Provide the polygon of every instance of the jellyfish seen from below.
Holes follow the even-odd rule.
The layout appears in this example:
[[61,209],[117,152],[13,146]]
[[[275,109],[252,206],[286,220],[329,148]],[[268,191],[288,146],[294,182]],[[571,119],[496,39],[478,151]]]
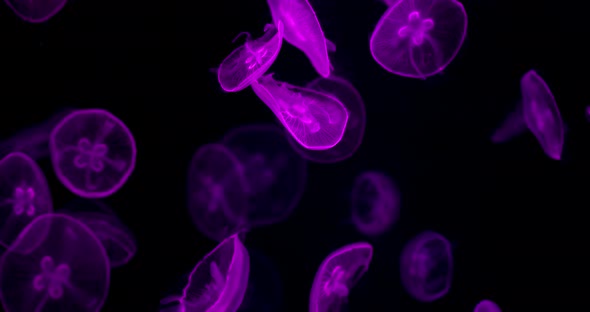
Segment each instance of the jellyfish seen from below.
[[12,243],[26,226],[36,218],[42,215],[53,211],[53,203],[48,184],[44,174],[35,161],[31,159],[28,155],[18,152],[14,152],[9,154],[0,161],[0,245],[7,247]]
[[85,109],[75,111],[64,118],[53,130],[50,136],[50,149],[53,166],[59,180],[72,192],[80,197],[93,198],[103,198],[111,195],[120,189],[125,183],[134,169],[136,160],[136,146],[134,138],[127,126],[118,118],[106,110],[98,109]]
[[323,312],[340,311],[346,302],[350,292],[367,270],[372,259],[373,252],[373,248],[369,243],[362,242],[347,245],[333,252],[323,261],[318,270],[314,279],[311,291],[310,300],[310,312]]
[[400,194],[398,189],[390,177],[380,172],[371,171],[367,171],[358,176],[355,180],[351,196],[351,203],[352,219],[353,223],[359,232],[368,236],[378,236],[389,230],[394,223],[399,219],[400,207]]
[[386,70],[399,76],[424,79],[443,71],[455,57],[463,44],[466,35],[467,25],[467,16],[462,4],[455,0],[399,0],[388,8],[379,21],[370,39],[370,49],[374,60]]
[[181,307],[181,312],[236,312],[243,300],[248,282],[250,263],[248,252],[236,234],[234,234],[221,242],[217,247],[203,258],[195,267],[190,275],[189,281],[183,291],[182,299],[180,299]]
[[417,300],[424,302],[429,302],[434,301],[446,295],[449,291],[452,279],[453,263],[453,259],[450,242],[446,238],[435,232],[429,231],[425,231],[413,238],[404,248],[401,255],[400,267],[402,284],[408,293]]
[[248,248],[251,261],[250,266],[250,272],[248,286],[242,303],[237,312],[271,312],[284,311],[283,302],[283,288],[278,269],[275,264],[270,258],[260,251],[255,250]]
[[85,225],[71,217],[61,214],[46,214],[37,218],[25,228],[0,260],[0,298],[6,312],[47,311],[96,312],[101,310],[109,288],[110,269],[107,256],[100,242]]
[[332,148],[340,142],[344,134],[350,114],[345,107],[338,99],[310,89],[291,85],[275,80],[271,74],[267,74],[252,84],[253,91],[273,112],[278,119],[298,143],[307,149],[316,150],[324,150]]
[[501,312],[501,310],[497,304],[490,300],[483,300],[478,303],[474,309],[474,312]]
[[47,21],[60,11],[66,5],[66,0],[5,0],[6,4],[11,8],[16,15],[25,21],[32,23],[41,23]]

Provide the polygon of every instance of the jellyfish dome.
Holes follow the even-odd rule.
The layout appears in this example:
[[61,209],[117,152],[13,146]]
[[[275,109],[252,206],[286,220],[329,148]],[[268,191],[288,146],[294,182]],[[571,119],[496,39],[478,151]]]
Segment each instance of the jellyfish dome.
[[6,4],[12,9],[15,14],[25,21],[32,23],[41,23],[47,21],[60,11],[66,5],[66,0],[24,0],[5,0]]
[[501,312],[501,310],[498,305],[494,302],[490,300],[483,300],[478,303],[474,309],[474,312]]

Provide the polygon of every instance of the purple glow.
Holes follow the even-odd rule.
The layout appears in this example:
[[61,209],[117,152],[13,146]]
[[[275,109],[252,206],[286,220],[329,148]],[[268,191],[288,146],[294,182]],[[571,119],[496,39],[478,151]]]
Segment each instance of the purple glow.
[[474,312],[501,312],[501,310],[497,304],[490,300],[482,300],[482,301],[478,303],[474,309]]
[[66,5],[66,0],[5,0],[6,4],[13,10],[15,14],[25,21],[32,23],[41,23],[47,21],[60,11]]

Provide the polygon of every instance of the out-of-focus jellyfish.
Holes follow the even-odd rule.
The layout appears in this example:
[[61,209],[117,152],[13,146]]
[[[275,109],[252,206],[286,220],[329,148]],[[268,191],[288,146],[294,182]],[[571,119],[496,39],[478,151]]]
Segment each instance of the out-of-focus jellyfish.
[[453,60],[463,44],[467,28],[467,16],[462,4],[455,0],[400,0],[392,4],[380,19],[370,39],[370,50],[375,61],[388,71],[404,77],[424,79],[440,72]]
[[106,110],[100,109],[84,109],[75,111],[64,118],[51,132],[49,145],[54,169],[59,180],[72,192],[80,197],[93,198],[100,198],[110,196],[121,188],[125,183],[134,169],[136,160],[136,145],[132,134],[125,124],[118,118]]
[[[330,74],[331,67],[328,55],[328,50],[325,36],[319,22],[313,9],[307,0],[291,0],[287,1],[281,0],[267,0],[268,4],[270,8],[275,24],[282,22],[284,25],[284,39],[291,44],[303,52],[308,58],[317,72],[324,77],[328,77]],[[335,45],[331,43],[331,49],[335,49]]]
[[110,275],[110,269],[107,256],[103,247],[91,230],[74,218],[61,214],[46,214],[37,218],[28,225],[9,248],[0,260],[0,298],[6,312],[33,311],[68,311],[77,312],[100,311],[108,292]]
[[252,40],[249,33],[245,33],[247,37],[245,43],[236,49],[227,57],[223,61],[217,71],[218,75],[218,80],[223,90],[227,92],[235,92],[240,91],[247,87],[254,81],[260,77],[268,70],[275,60],[278,55],[281,48],[283,35],[283,24],[279,21],[276,26],[273,24],[267,24],[264,29],[265,33],[261,38]]
[[236,312],[240,305],[244,297],[248,282],[250,266],[250,261],[248,252],[236,234],[234,234],[223,241],[212,251],[203,258],[195,267],[191,273],[188,284],[184,289],[182,298],[180,299],[181,307],[181,312]]
[[316,150],[324,150],[332,148],[340,142],[344,134],[349,117],[349,113],[344,105],[336,98],[308,88],[299,87],[275,80],[270,73],[263,76],[256,82],[252,83],[253,91],[272,111],[297,142],[307,149]]
[[26,226],[39,216],[53,211],[53,204],[49,188],[44,174],[35,161],[25,154],[18,152],[14,152],[9,154],[0,161],[0,245],[7,247],[12,243]]
[[250,275],[248,284],[244,299],[237,312],[270,312],[283,311],[283,291],[282,282],[276,266],[274,262],[261,252],[255,250],[249,249],[251,261],[250,268]]
[[398,189],[392,180],[387,176],[381,172],[367,171],[358,176],[355,181],[351,195],[351,201],[352,221],[359,232],[368,236],[377,236],[382,234],[388,230],[399,219],[400,207],[400,194]]
[[50,19],[62,9],[66,3],[66,0],[45,0],[41,1],[37,0],[5,0],[6,4],[13,10],[16,15],[25,21],[32,23],[41,23]]
[[557,105],[552,93],[547,85],[544,81],[534,70],[529,70],[521,79],[521,90],[522,100],[515,111],[509,115],[500,128],[496,130],[491,139],[495,143],[502,143],[523,132],[525,129],[529,129],[537,139],[546,155],[555,160],[560,160],[564,142],[564,125]]
[[490,300],[483,300],[478,303],[474,309],[474,312],[501,312],[501,310],[497,304]]
[[305,187],[307,175],[307,164],[290,146],[283,131],[277,126],[272,124],[258,124],[240,127],[228,132],[223,139],[222,143],[231,150],[240,162],[245,181],[245,189],[248,201],[248,206],[232,206],[231,208],[246,209],[233,214],[245,215],[249,226],[260,226],[278,223],[288,218],[301,198]]
[[401,255],[400,269],[402,283],[408,293],[417,300],[424,302],[430,302],[439,299],[448,293],[452,281],[453,263],[453,259],[451,245],[447,239],[438,233],[430,231],[425,231],[413,238],[404,248]]
[[373,247],[368,243],[360,242],[347,245],[331,253],[321,264],[315,276],[312,287],[310,297],[310,312],[317,312],[340,311],[343,305],[347,303],[350,291],[358,282],[367,270],[372,259],[373,251]]

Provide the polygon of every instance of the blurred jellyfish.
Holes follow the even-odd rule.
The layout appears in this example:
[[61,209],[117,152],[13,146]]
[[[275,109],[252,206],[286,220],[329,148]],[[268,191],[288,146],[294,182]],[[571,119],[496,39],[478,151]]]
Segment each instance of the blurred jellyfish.
[[450,243],[446,238],[435,232],[429,231],[425,231],[413,238],[404,248],[401,255],[400,267],[402,284],[408,293],[417,300],[424,302],[430,302],[445,296],[448,292],[452,281],[453,259]]
[[355,180],[351,196],[351,201],[352,221],[359,232],[368,236],[379,236],[388,230],[399,219],[400,207],[400,193],[393,181],[387,176],[381,172],[367,171],[358,176]]
[[181,307],[181,312],[236,312],[240,305],[244,297],[248,282],[250,262],[248,252],[236,234],[234,234],[223,241],[212,251],[203,258],[195,267],[191,273],[188,284],[184,287],[182,298],[180,299]]
[[260,39],[252,40],[250,34],[246,33],[247,38],[245,43],[230,54],[221,64],[218,70],[218,80],[223,90],[227,92],[234,92],[241,91],[264,74],[268,70],[275,60],[281,48],[283,33],[283,24],[279,21],[276,26],[272,24],[267,24],[264,29],[265,33]]
[[253,91],[272,111],[297,142],[307,149],[316,150],[324,150],[332,148],[340,142],[344,134],[349,117],[349,113],[344,105],[334,97],[306,88],[294,86],[287,83],[281,82],[273,79],[272,74],[267,74],[252,84]]
[[42,215],[53,211],[53,204],[48,184],[44,174],[35,161],[31,159],[28,155],[18,152],[14,152],[9,154],[0,161],[0,245],[7,247],[12,243],[26,226],[36,218]]
[[36,0],[5,0],[6,4],[13,10],[16,15],[25,21],[32,23],[41,23],[50,19],[62,9],[66,3],[66,0],[42,0],[44,1]]
[[[331,67],[328,55],[328,44],[316,15],[313,9],[307,0],[292,0],[288,1],[278,0],[267,0],[269,6],[275,23],[277,26],[281,21],[284,25],[284,39],[304,53],[310,61],[317,72],[324,77],[328,77],[330,74]],[[335,45],[330,42],[331,50],[335,50]]]
[[521,79],[521,90],[522,100],[515,111],[505,120],[501,127],[496,130],[491,139],[495,143],[502,143],[521,133],[528,128],[534,135],[540,144],[546,155],[555,160],[560,160],[564,142],[564,125],[558,108],[552,93],[547,85],[544,81],[534,70],[529,70]]
[[478,303],[474,309],[474,312],[501,312],[501,310],[497,304],[490,300],[483,300]]
[[367,270],[372,259],[373,252],[373,248],[369,243],[360,242],[347,245],[331,253],[321,264],[315,276],[311,290],[310,301],[310,312],[318,312],[341,311],[343,305],[347,303],[350,291],[358,282]]
[[462,4],[455,0],[400,0],[392,4],[380,19],[372,35],[370,42],[370,48],[372,55],[376,62],[389,72],[405,77],[425,79],[442,71],[455,57],[464,42],[467,28],[467,16]]
[[223,144],[229,148],[239,160],[246,183],[244,189],[248,198],[248,203],[247,207],[235,205],[230,208],[246,209],[233,214],[245,215],[249,226],[260,226],[278,223],[283,221],[289,217],[301,198],[305,187],[307,175],[307,164],[296,152],[292,150],[283,132],[276,126],[272,124],[262,124],[258,125],[249,125],[237,128],[227,133],[223,139]]
[[282,282],[276,266],[274,262],[261,252],[255,250],[249,249],[250,258],[251,260],[249,281],[243,302],[237,311],[240,312],[270,312],[283,311],[283,291]]
[[93,198],[100,198],[110,196],[121,188],[125,183],[134,169],[136,158],[136,147],[134,138],[127,126],[119,119],[108,111],[100,109],[85,109],[75,111],[64,118],[53,130],[50,136],[50,151],[55,172],[60,181],[72,192],[80,197]]
[[86,226],[73,218],[62,214],[46,214],[37,218],[25,228],[0,260],[0,298],[6,312],[35,311],[60,311],[77,312],[100,311],[108,292],[110,272],[107,256],[100,242]]
[[586,118],[589,122],[590,120],[590,106],[587,106],[586,109]]

